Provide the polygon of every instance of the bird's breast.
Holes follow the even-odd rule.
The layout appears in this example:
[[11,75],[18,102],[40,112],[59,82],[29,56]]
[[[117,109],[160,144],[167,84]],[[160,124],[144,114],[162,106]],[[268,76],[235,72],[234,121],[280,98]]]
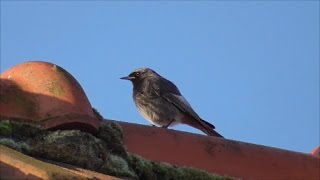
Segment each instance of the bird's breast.
[[166,101],[161,97],[157,96],[151,96],[146,93],[139,93],[137,92],[133,94],[135,104],[137,108],[137,109],[142,116],[153,124],[160,126],[164,126],[174,119],[176,121],[179,114],[179,111],[170,103]]

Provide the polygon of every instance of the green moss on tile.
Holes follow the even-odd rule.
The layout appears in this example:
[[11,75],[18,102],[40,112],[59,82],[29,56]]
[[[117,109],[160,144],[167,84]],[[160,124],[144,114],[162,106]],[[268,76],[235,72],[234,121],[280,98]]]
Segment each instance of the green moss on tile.
[[151,180],[155,179],[168,180],[183,180],[187,179],[208,180],[232,180],[232,178],[228,177],[224,177],[206,172],[201,170],[187,167],[177,167],[167,163],[154,162],[152,161],[146,160],[138,156],[134,155],[130,155],[129,161],[131,165],[136,172],[140,179]]
[[58,130],[41,137],[41,143],[35,142],[34,141],[30,142],[33,148],[32,151],[32,155],[43,158],[57,161],[75,165],[92,170],[97,170],[102,166],[104,162],[100,155],[100,154],[104,152],[105,150],[100,141],[90,134],[82,132],[78,130],[66,130],[62,131]]
[[192,168],[188,167],[183,167],[181,168],[177,168],[179,169],[179,173],[177,173],[176,178],[177,179],[191,179],[195,177],[200,180],[230,180],[235,179],[230,177],[225,177],[213,174],[211,174],[205,171]]
[[75,84],[75,85],[79,87],[82,91],[82,88],[81,87],[73,77],[71,74],[61,67],[54,64],[53,64],[51,68],[58,76],[58,79],[57,80],[59,83],[62,82],[65,84],[69,84],[75,82],[77,83]]
[[127,159],[128,155],[126,151],[125,147],[122,140],[123,138],[122,134],[122,130],[119,124],[116,123],[111,121],[105,121],[101,123],[99,129],[98,128],[98,133],[96,136],[101,139],[105,142],[106,147],[111,153],[116,154],[124,158],[125,159]]
[[143,179],[147,180],[152,179],[156,179],[156,175],[153,172],[153,167],[150,161],[147,161],[139,157],[134,155],[130,155],[129,162],[132,168],[133,168],[140,179]]
[[51,80],[53,81],[49,81],[47,85],[46,85],[49,92],[54,95],[57,96],[63,96],[65,93],[65,91],[62,85],[57,81]]
[[0,144],[4,145],[5,146],[9,147],[18,151],[21,152],[27,153],[30,152],[30,148],[28,144],[24,142],[16,142],[15,140],[8,138],[1,138],[0,136]]
[[109,175],[117,176],[118,177],[129,177],[135,179],[137,179],[138,178],[134,171],[131,168],[126,160],[120,156],[111,154],[110,153],[106,161],[100,171],[103,172],[108,172]]
[[40,126],[33,125],[29,123],[18,122],[6,120],[0,120],[0,135],[5,136],[11,136],[15,138],[28,138],[36,136],[39,133],[44,133],[47,132],[39,127]]
[[4,145],[13,149],[20,151],[17,144],[14,140],[7,138],[0,138],[0,144]]
[[12,133],[12,126],[10,122],[6,120],[2,121],[0,123],[0,135],[3,136],[10,136]]

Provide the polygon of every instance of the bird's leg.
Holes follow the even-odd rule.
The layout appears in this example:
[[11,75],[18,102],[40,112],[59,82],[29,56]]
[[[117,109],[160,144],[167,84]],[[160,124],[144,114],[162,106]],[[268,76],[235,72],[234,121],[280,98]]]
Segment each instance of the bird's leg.
[[163,128],[167,128],[171,125],[174,120],[173,118],[167,125],[161,127]]

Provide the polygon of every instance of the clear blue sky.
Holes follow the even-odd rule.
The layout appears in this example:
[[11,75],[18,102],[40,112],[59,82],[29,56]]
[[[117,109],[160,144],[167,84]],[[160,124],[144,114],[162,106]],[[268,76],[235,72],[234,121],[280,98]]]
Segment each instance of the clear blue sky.
[[[1,72],[18,63],[28,60],[42,60],[58,64],[71,73],[80,82],[93,106],[106,118],[142,124],[148,124],[137,112],[132,100],[132,85],[128,82],[118,79],[138,67],[150,67],[176,84],[189,102],[202,118],[214,124],[219,132],[230,139],[303,152],[309,152],[319,144],[319,1],[243,1],[239,2],[231,1],[225,2],[219,1],[151,2],[145,1],[135,2],[95,1],[91,2],[67,1],[1,1]],[[175,129],[197,133],[202,133],[186,126],[176,126]]]

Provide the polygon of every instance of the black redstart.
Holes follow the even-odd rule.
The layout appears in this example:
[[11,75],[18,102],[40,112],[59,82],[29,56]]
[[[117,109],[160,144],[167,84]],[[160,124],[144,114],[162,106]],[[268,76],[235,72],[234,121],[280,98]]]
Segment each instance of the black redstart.
[[185,98],[181,94],[178,88],[170,81],[166,79],[157,73],[153,70],[149,68],[139,68],[125,77],[120,78],[122,79],[129,80],[133,83],[133,98],[136,106],[141,115],[146,119],[153,125],[155,125],[166,128],[172,125],[180,123],[189,125],[202,131],[210,136],[224,137],[218,133],[214,130],[215,126],[203,120],[199,116],[192,108]]

